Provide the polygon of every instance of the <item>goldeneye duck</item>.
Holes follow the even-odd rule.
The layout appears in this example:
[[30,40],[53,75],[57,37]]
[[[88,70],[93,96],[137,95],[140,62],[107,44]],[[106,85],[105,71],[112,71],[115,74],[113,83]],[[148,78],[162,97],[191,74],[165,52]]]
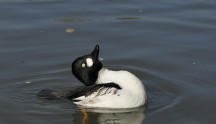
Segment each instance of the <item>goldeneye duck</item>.
[[96,45],[94,49],[90,54],[79,57],[72,63],[72,72],[76,78],[80,81],[85,85],[75,89],[66,91],[62,91],[44,90],[38,93],[38,96],[48,99],[56,99],[67,98],[71,100],[76,104],[83,107],[90,108],[133,108],[141,106],[145,104],[147,98],[144,86],[142,82],[133,74],[127,71],[122,70],[120,71],[113,71],[103,67],[103,64],[99,60],[99,45]]
[[113,71],[105,68],[99,60],[99,45],[96,45],[96,46],[91,54],[80,57],[75,60],[72,64],[72,71],[76,78],[87,86],[82,95],[79,96],[75,98],[73,98],[75,104],[80,105],[86,107],[91,107],[114,108],[131,108],[140,106],[145,104],[146,98],[146,94],[143,83],[134,75],[131,73],[127,71]]

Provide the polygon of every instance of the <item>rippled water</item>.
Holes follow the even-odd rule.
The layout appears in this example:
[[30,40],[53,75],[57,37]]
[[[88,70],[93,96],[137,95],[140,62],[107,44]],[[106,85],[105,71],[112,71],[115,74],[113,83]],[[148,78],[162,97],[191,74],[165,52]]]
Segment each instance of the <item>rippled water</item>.
[[53,101],[43,100],[36,97],[36,93],[41,90],[47,88],[59,89],[64,88],[69,88],[80,84],[70,72],[70,67],[71,63],[75,58],[91,51],[96,44],[101,45],[101,51],[100,56],[104,59],[103,64],[107,67],[116,70],[123,69],[128,70],[137,75],[143,82],[146,87],[148,95],[148,107],[141,107],[134,110],[124,110],[120,111],[110,110],[89,110],[86,123],[92,124],[97,123],[138,124],[171,123],[180,124],[184,123],[197,124],[211,124],[216,122],[215,116],[216,114],[216,95],[215,97],[216,89],[215,67],[216,59],[216,0],[190,0],[186,1],[174,0],[155,0],[151,1],[135,0],[42,0],[0,0],[0,99],[0,123],[5,124],[17,123],[18,124],[34,124],[63,123],[67,124],[72,123],[77,124],[85,122],[82,112],[70,101],[65,100],[57,101]]

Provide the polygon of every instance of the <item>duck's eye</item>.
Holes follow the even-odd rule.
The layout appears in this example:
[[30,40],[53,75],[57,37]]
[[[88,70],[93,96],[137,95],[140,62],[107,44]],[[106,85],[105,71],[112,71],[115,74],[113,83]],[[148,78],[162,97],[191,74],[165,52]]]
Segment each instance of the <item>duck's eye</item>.
[[81,66],[84,68],[86,65],[84,62]]

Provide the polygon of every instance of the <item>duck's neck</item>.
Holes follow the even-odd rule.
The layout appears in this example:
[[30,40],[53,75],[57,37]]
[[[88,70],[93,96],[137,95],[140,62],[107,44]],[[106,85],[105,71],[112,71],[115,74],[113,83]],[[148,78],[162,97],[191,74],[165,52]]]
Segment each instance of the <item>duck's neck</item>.
[[98,74],[98,78],[96,82],[96,84],[106,83],[113,82],[112,75],[113,75],[113,71],[103,67],[103,69],[102,67]]

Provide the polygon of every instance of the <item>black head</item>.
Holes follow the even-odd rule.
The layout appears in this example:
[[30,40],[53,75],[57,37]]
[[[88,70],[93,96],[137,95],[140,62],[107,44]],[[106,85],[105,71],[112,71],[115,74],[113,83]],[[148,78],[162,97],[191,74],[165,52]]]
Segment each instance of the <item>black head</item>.
[[72,64],[72,72],[76,78],[82,82],[87,86],[94,85],[97,80],[98,76],[98,72],[99,72],[103,65],[102,64],[99,60],[98,58],[99,54],[99,45],[96,45],[94,49],[90,54],[82,56],[76,59]]

